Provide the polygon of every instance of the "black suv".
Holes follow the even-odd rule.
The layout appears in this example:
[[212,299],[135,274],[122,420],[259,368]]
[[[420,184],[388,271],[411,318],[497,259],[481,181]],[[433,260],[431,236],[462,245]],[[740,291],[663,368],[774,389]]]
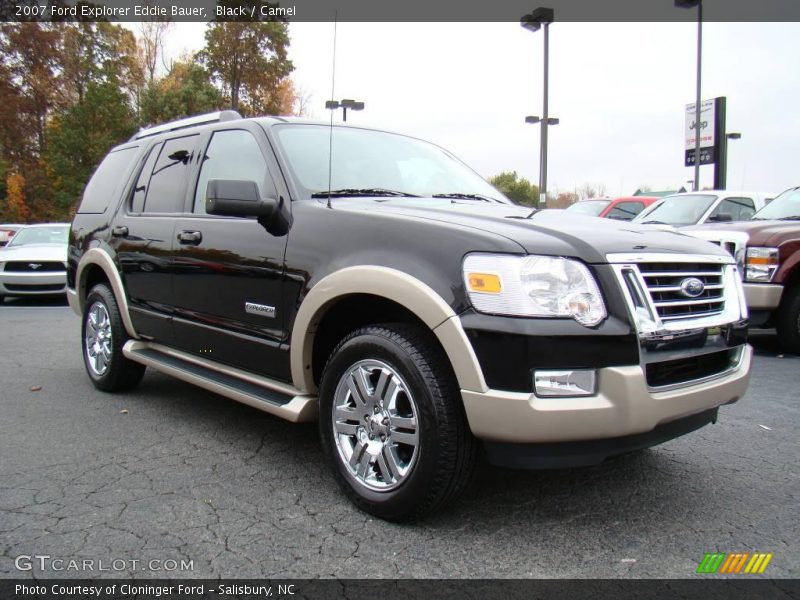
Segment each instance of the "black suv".
[[318,420],[322,442],[344,491],[360,508],[385,519],[409,521],[442,506],[465,488],[482,444],[493,464],[533,468],[588,464],[668,440],[716,420],[718,406],[737,400],[746,390],[751,359],[742,286],[733,257],[712,244],[675,233],[642,230],[630,224],[516,206],[447,151],[420,140],[383,131],[282,118],[244,119],[228,110],[145,129],[109,153],[90,180],[71,228],[67,292],[73,309],[82,317],[82,352],[88,376],[99,389],[111,392],[135,387],[148,366],[291,421]]

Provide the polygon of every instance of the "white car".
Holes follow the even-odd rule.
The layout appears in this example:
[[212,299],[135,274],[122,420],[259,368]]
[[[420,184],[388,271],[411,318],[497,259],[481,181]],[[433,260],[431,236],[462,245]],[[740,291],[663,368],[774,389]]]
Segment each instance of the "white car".
[[702,224],[708,222],[725,222],[749,220],[755,213],[766,205],[775,196],[769,193],[723,190],[704,190],[704,191],[681,193],[663,197],[644,210],[631,221],[635,223],[677,227]]
[[64,294],[66,290],[66,267],[69,224],[59,224],[28,225],[18,231],[7,245],[0,252],[0,302],[6,296],[51,295]]

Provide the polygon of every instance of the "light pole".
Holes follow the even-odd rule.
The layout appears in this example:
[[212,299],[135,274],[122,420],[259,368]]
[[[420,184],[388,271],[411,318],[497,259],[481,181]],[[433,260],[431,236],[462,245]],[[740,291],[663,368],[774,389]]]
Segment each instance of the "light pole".
[[343,121],[346,122],[347,118],[347,112],[348,108],[354,111],[358,111],[363,110],[365,106],[364,102],[356,101],[352,99],[343,99],[340,101],[330,100],[325,102],[325,108],[331,110],[335,110],[339,108],[343,108]]
[[693,191],[699,190],[700,147],[701,97],[701,76],[702,54],[702,0],[674,0],[674,5],[679,8],[690,8],[697,7],[697,61],[696,84],[695,126],[694,178]]
[[540,123],[541,129],[540,155],[539,202],[540,207],[546,207],[547,179],[547,152],[548,126],[557,123],[557,118],[553,124],[548,111],[549,60],[549,25],[554,21],[554,10],[550,8],[540,7],[529,14],[523,16],[520,20],[522,27],[532,32],[536,32],[543,27],[544,43],[543,64],[543,101],[542,118],[535,121],[529,120],[533,117],[526,117],[526,123]]

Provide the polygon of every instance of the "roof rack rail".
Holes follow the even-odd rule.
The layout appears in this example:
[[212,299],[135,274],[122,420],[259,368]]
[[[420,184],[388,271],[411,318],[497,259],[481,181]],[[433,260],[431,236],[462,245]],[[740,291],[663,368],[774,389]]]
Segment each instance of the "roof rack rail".
[[243,119],[238,111],[230,110],[221,111],[194,116],[150,127],[143,128],[133,135],[130,141],[136,140],[166,132],[178,130],[215,122],[222,122]]

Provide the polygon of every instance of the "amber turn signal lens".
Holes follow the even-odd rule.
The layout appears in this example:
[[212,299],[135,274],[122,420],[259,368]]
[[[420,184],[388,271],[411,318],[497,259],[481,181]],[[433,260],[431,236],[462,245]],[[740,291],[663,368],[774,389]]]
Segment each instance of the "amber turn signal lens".
[[750,265],[777,265],[778,261],[777,257],[772,256],[768,257],[749,256],[747,259],[747,263]]
[[502,290],[502,286],[500,278],[498,275],[485,273],[469,273],[467,279],[471,291],[484,293],[499,294]]

